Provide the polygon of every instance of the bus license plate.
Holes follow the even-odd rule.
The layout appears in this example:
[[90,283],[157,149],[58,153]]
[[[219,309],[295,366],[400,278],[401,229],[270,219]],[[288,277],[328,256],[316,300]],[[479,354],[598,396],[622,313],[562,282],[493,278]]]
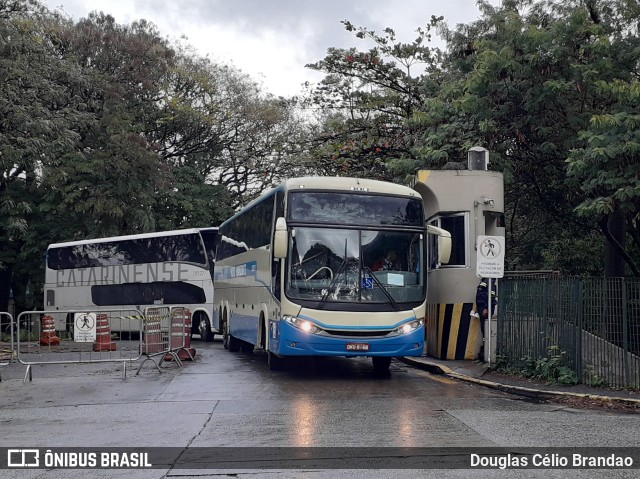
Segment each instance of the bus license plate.
[[368,351],[369,349],[369,344],[367,343],[347,343],[346,346],[346,350],[349,351]]

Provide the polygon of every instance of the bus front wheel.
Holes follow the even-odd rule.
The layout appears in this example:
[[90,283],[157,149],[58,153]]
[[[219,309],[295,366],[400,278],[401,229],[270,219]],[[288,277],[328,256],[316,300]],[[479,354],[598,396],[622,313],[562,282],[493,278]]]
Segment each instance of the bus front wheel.
[[373,356],[372,360],[374,372],[377,375],[388,375],[391,361],[391,357],[385,357]]
[[285,359],[276,355],[270,351],[267,352],[268,363],[269,369],[272,371],[278,371],[283,369],[284,365]]

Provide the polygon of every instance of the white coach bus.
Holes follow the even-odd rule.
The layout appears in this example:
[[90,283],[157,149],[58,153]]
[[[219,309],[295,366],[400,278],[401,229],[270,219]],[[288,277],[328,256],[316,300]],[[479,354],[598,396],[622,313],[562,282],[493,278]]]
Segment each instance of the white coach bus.
[[[193,320],[192,331],[206,341],[214,340],[211,326],[213,299],[213,265],[218,234],[218,228],[201,228],[92,239],[72,242],[52,244],[47,248],[45,273],[44,300],[45,311],[92,311],[138,308],[142,312],[147,306],[160,305],[172,305],[188,307],[192,313]],[[72,319],[71,314],[56,314],[56,329],[70,330]],[[137,321],[120,321],[121,331],[140,331]]]
[[[422,355],[425,341],[424,321],[426,291],[425,254],[427,232],[421,195],[410,188],[380,181],[334,177],[308,177],[288,180],[254,201],[220,226],[215,268],[216,291],[214,313],[214,327],[223,333],[224,346],[232,352],[247,347],[266,350],[270,369],[281,369],[284,358],[299,356],[371,356],[376,373],[387,373],[392,357]],[[429,231],[439,236],[441,260],[449,256],[450,236],[442,229],[431,227]]]

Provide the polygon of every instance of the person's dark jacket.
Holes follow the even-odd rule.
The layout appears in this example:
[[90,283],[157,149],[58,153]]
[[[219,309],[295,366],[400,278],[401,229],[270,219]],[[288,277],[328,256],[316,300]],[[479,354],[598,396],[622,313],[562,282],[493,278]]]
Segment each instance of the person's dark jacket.
[[[484,278],[480,282],[477,287],[476,296],[476,301],[477,311],[481,318],[481,319],[485,319],[488,314],[488,307],[489,303],[488,296],[488,280]],[[491,289],[492,303],[492,314],[495,310],[497,305],[496,283],[493,279]]]

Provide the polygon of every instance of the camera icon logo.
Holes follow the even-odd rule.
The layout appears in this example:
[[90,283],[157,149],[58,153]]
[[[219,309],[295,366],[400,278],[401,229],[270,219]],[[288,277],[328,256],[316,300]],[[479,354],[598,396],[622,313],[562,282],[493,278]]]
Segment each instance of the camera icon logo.
[[40,451],[37,449],[8,449],[7,466],[10,468],[38,468],[40,463],[39,456]]

